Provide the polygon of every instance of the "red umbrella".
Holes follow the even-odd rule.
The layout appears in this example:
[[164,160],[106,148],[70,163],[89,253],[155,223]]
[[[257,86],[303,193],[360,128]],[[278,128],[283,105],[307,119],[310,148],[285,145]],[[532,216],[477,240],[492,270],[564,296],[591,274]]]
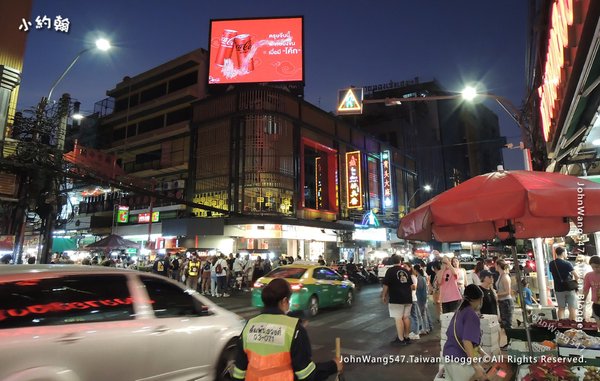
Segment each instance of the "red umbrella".
[[[475,177],[439,195],[425,203],[403,218],[398,229],[398,236],[405,239],[429,241],[433,238],[441,242],[480,241],[493,239],[550,237],[563,236],[568,234],[574,224],[579,234],[595,232],[600,230],[600,184],[575,177],[556,173],[528,171],[501,171]],[[520,268],[516,266],[517,281],[519,295],[523,295]],[[520,297],[524,322],[528,322],[524,298]],[[533,355],[528,323],[525,323],[530,355]],[[512,251],[514,263],[519,264],[514,243]]]
[[509,233],[500,230],[510,221],[514,226],[514,238],[553,237],[567,235],[573,222],[580,234],[600,231],[600,184],[572,176],[555,173],[531,171],[499,171],[475,177],[439,195],[425,203],[403,218],[398,229],[398,236],[405,239],[429,241],[433,238],[441,242],[490,240],[495,238],[506,239]]

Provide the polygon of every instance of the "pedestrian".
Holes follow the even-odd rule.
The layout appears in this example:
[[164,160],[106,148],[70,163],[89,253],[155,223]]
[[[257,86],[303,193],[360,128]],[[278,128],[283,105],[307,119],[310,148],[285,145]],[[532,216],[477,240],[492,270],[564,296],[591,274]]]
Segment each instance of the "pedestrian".
[[239,290],[243,289],[242,288],[242,283],[244,266],[245,264],[239,253],[236,253],[235,259],[232,266],[233,274],[235,282],[235,288]]
[[490,271],[486,270],[482,270],[479,276],[481,280],[481,285],[479,286],[481,289],[483,294],[481,310],[480,309],[481,314],[495,315],[499,316],[497,298],[496,292],[493,286],[493,275]]
[[201,293],[204,295],[210,295],[211,293],[211,262],[209,257],[207,257],[205,261],[202,263],[201,278]]
[[458,285],[458,270],[452,266],[450,259],[447,257],[442,258],[442,267],[435,279],[440,291],[440,298],[442,305],[442,312],[445,313],[453,312],[457,309],[461,302],[462,298]]
[[318,258],[318,264],[322,266],[325,266],[326,264],[325,259],[324,261],[323,255],[319,255]]
[[[590,257],[585,255],[579,254],[576,259],[576,264],[574,267],[578,275],[579,279],[584,279],[587,274],[593,271],[592,267],[590,266],[589,261]],[[592,315],[593,315],[591,294],[589,294],[583,298],[584,303],[583,316],[584,321],[591,321]],[[583,290],[581,290],[582,294],[583,296]]]
[[423,326],[423,321],[420,310],[418,304],[417,290],[418,282],[417,273],[409,262],[405,263],[405,268],[410,275],[413,285],[411,293],[412,297],[412,304],[410,318],[410,327],[409,340],[420,340],[420,332]]
[[198,284],[199,275],[200,273],[201,263],[196,253],[193,253],[187,266],[186,281],[186,286],[193,290],[197,290]]
[[484,270],[485,266],[484,262],[485,261],[482,260],[478,261],[472,273],[471,273],[467,283],[470,284],[474,284],[478,286],[482,285],[481,284],[481,279],[480,272]]
[[410,343],[409,335],[410,329],[410,316],[412,304],[412,289],[416,287],[413,283],[410,274],[401,266],[402,258],[394,253],[391,258],[392,267],[388,268],[383,280],[383,289],[381,294],[382,302],[388,306],[390,317],[395,319],[397,335],[395,339],[391,342],[394,345],[406,345]]
[[492,273],[494,281],[494,286],[495,288],[500,275],[496,265],[498,260],[498,256],[495,256],[490,259],[486,259],[486,264],[488,268],[488,270]]
[[457,270],[457,284],[462,298],[462,296],[467,283],[467,276],[466,271],[465,269],[461,267],[459,259],[455,257],[451,259],[451,263],[453,267]]
[[228,265],[224,254],[220,254],[220,255],[215,264],[215,269],[217,281],[217,297],[227,297],[231,296],[227,293],[227,281]]
[[565,260],[565,249],[559,246],[555,248],[556,259],[549,263],[549,268],[554,280],[554,286],[558,307],[558,319],[564,319],[565,315],[565,308],[568,308],[570,320],[575,320],[576,316],[577,300],[577,289],[569,289],[567,280],[578,280],[578,276],[572,264]]
[[425,274],[421,265],[415,265],[414,268],[418,275],[417,278],[417,286],[416,291],[417,297],[417,301],[423,324],[420,334],[426,334],[430,333],[433,329],[433,323],[431,315],[429,311],[428,304],[428,294],[429,282]]
[[600,256],[596,255],[591,257],[589,261],[590,266],[592,267],[593,271],[586,274],[584,280],[584,289],[583,293],[584,299],[587,297],[591,289],[592,307],[592,315],[596,322],[599,333],[600,331]]
[[538,304],[538,302],[534,296],[533,295],[532,291],[529,287],[529,283],[527,279],[523,279],[522,281],[523,291],[523,295],[526,306],[531,306],[534,304]]
[[[153,265],[153,273],[161,275],[168,277],[169,266],[168,262],[165,258],[164,256],[158,255]],[[110,259],[107,259],[103,264],[104,266],[104,263],[109,263]],[[111,265],[106,265],[109,266]]]
[[211,285],[211,295],[212,297],[216,297],[218,296],[217,289],[217,281],[216,264],[218,259],[217,256],[212,256],[210,260],[211,265],[210,269]]
[[426,269],[426,274],[429,275],[430,279],[430,283],[433,287],[434,283],[434,280],[436,276],[437,272],[437,269],[441,268],[441,255],[439,251],[434,249],[431,253],[432,256],[433,254],[433,260],[432,260],[427,264]]
[[[499,273],[499,278],[496,284],[498,302],[500,317],[500,324],[506,335],[506,330],[512,328],[512,322],[514,306],[514,301],[512,295],[512,290],[511,281],[509,273],[509,267],[507,263],[502,260],[499,260],[495,263]],[[504,349],[508,346],[506,345],[501,348]]]
[[264,275],[263,262],[261,256],[257,256],[257,258],[253,265],[252,278],[252,284],[254,284],[258,278],[262,277]]
[[307,331],[296,317],[286,316],[290,308],[291,288],[288,282],[281,278],[276,278],[263,288],[261,296],[264,306],[262,313],[248,321],[242,332],[241,338],[238,342],[235,363],[232,374],[233,380],[275,380],[290,381],[295,379],[316,381],[325,380],[331,375],[342,372],[343,366],[341,359],[337,358],[326,362],[316,363],[312,361],[311,347]]
[[174,280],[179,281],[180,279],[180,266],[179,257],[176,253],[173,257],[170,264],[171,270],[171,278]]
[[464,298],[451,320],[446,333],[447,339],[443,349],[445,378],[450,381],[480,381],[487,380],[487,375],[481,365],[481,361],[479,357],[481,338],[481,323],[478,315],[478,311],[481,307],[483,294],[481,290],[478,286],[472,284],[466,287]]

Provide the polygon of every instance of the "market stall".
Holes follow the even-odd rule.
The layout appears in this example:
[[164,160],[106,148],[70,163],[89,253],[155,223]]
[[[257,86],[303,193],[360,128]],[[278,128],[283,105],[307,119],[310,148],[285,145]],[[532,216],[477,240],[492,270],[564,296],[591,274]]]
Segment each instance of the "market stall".
[[[557,173],[529,171],[505,171],[501,169],[499,171],[475,177],[435,197],[417,208],[402,219],[398,231],[398,237],[405,239],[427,241],[434,239],[440,242],[479,241],[498,239],[503,240],[506,245],[512,246],[512,255],[514,263],[519,263],[514,242],[518,238],[557,237],[566,236],[574,226],[580,234],[592,233],[600,230],[600,184],[578,178]],[[531,321],[523,297],[520,304],[524,326],[522,330],[527,355],[532,358],[541,354],[533,344]],[[522,283],[523,275],[520,268],[515,266],[519,296],[523,294]],[[512,364],[501,359],[494,365]],[[583,218],[578,211],[585,207],[585,215]],[[542,264],[537,264],[537,268],[544,268]],[[583,188],[585,192],[585,197],[581,196]]]

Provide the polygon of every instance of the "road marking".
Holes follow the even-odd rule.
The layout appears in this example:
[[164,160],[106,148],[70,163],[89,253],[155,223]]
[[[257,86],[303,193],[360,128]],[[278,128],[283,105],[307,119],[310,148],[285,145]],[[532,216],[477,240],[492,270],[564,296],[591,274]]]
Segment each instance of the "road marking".
[[386,316],[382,316],[383,321],[380,322],[370,326],[364,329],[366,331],[372,333],[380,333],[387,329],[392,327],[396,325],[394,319],[389,318]]
[[309,320],[308,325],[310,327],[312,326],[317,327],[325,325],[331,323],[336,322],[341,320],[343,316],[347,314],[345,311],[341,311],[343,312],[337,312],[331,315],[322,318],[318,318],[315,320]]
[[345,322],[331,327],[331,328],[342,329],[349,329],[365,323],[374,318],[376,318],[381,315],[377,314],[368,314]]
[[311,343],[311,347],[313,351],[316,351],[321,349],[325,346],[323,345],[317,345],[319,344],[312,345]]

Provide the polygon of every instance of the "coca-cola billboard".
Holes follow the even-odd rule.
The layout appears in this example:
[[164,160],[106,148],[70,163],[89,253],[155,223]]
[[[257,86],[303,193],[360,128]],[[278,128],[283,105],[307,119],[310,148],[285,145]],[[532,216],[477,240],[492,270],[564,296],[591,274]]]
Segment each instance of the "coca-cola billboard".
[[298,17],[280,18],[242,19],[211,20],[209,44],[210,63],[208,77],[208,83],[212,85],[217,84],[276,82],[303,82],[303,17]]

